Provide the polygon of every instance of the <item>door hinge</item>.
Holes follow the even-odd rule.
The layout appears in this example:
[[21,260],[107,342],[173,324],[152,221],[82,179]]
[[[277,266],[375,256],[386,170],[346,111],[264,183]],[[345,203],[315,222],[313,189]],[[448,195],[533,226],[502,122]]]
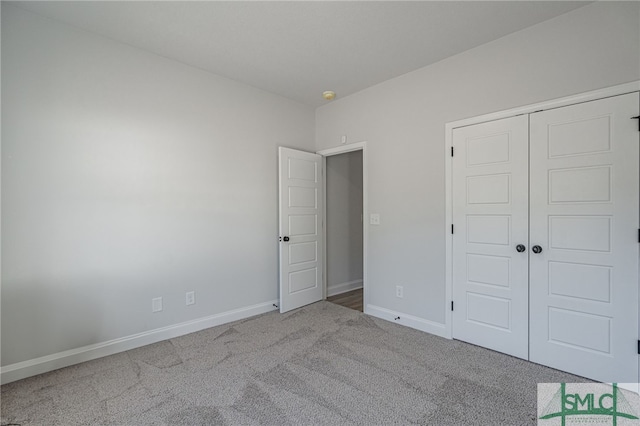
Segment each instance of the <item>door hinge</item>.
[[454,224],[451,224],[451,234],[454,234]]
[[452,145],[451,150],[451,157],[455,156],[454,155],[454,148]]
[[638,340],[638,347],[637,349],[639,350],[637,351],[640,356],[640,340]]
[[640,229],[638,229],[638,243],[640,243]]
[[455,310],[454,309],[454,301],[451,301],[451,311]]
[[631,119],[637,119],[638,121],[638,131],[640,131],[640,114],[639,116],[631,117]]

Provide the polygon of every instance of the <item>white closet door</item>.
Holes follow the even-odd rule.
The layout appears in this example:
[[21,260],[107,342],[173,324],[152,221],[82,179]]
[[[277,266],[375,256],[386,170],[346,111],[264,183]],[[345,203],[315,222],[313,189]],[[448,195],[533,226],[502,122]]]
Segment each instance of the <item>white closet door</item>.
[[629,119],[638,115],[639,97],[634,93],[537,113],[530,115],[530,244],[541,246],[540,254],[530,253],[530,360],[542,364],[604,382],[638,382],[638,314],[639,142],[638,121]]
[[455,227],[453,238],[453,337],[468,342],[526,359],[528,355],[528,246],[522,253],[516,250],[517,245],[527,246],[528,228],[528,158],[528,117],[520,116],[452,130],[455,153],[453,160],[453,222]]

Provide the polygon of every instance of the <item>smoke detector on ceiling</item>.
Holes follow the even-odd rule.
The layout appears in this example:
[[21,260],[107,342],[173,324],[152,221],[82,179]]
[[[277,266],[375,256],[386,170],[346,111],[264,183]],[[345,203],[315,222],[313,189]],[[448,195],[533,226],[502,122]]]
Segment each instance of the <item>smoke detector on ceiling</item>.
[[324,91],[322,95],[322,96],[324,99],[329,101],[334,99],[336,95],[337,94],[333,91]]

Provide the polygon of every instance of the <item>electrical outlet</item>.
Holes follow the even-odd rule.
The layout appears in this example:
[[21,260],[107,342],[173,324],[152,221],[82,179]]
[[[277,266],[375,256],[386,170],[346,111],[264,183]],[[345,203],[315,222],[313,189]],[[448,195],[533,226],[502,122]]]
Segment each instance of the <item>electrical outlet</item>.
[[193,291],[191,291],[186,293],[186,305],[191,305],[195,304],[195,292]]
[[163,310],[162,301],[162,297],[152,298],[152,312],[159,312]]
[[401,298],[403,298],[403,286],[396,286],[396,297]]
[[376,213],[372,213],[371,215],[370,213],[370,224],[373,225],[380,225],[380,214]]

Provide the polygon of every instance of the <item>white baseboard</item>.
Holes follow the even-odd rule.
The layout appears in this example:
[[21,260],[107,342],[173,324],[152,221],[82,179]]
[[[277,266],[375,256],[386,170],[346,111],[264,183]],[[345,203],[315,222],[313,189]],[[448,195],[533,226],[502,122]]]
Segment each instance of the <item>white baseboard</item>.
[[329,286],[327,286],[327,297],[336,295],[362,288],[363,286],[363,279],[358,279],[360,280],[356,280],[342,283]]
[[446,332],[446,326],[442,323],[438,323],[399,312],[393,311],[373,305],[370,304],[366,305],[364,313],[369,315],[413,328],[422,331],[442,337],[449,338]]
[[250,317],[277,309],[274,305],[279,303],[275,300],[193,320],[140,333],[112,340],[65,351],[5,366],[0,368],[0,383],[4,384],[46,372],[136,348],[198,331],[215,326]]

